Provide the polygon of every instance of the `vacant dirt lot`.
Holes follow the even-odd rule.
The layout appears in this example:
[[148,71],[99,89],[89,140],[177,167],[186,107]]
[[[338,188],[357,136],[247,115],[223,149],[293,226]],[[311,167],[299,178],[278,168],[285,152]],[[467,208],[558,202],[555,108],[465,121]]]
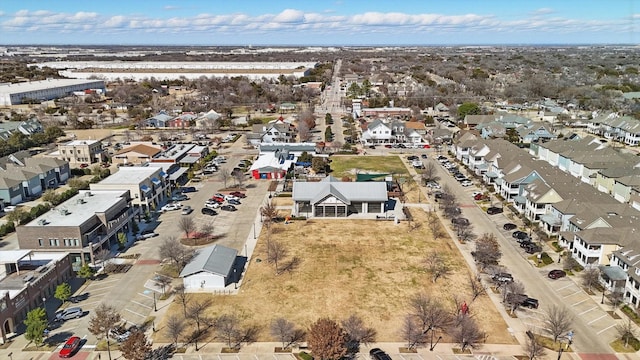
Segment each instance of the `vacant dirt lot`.
[[[274,223],[270,241],[279,241],[286,247],[288,254],[280,268],[295,258],[301,260],[294,268],[276,275],[275,265],[266,261],[267,232],[263,230],[238,296],[215,296],[209,316],[234,313],[252,324],[260,324],[264,329],[260,335],[260,341],[274,341],[269,334],[268,325],[273,318],[284,317],[306,329],[310,323],[324,315],[340,321],[352,314],[357,314],[378,331],[378,341],[403,341],[399,332],[402,320],[407,311],[408,298],[423,290],[454,309],[451,299],[454,294],[460,296],[469,303],[471,313],[488,334],[487,341],[493,343],[513,343],[512,339],[506,330],[506,326],[488,298],[482,296],[472,303],[467,281],[469,270],[450,239],[432,240],[425,225],[409,232],[407,222],[395,226],[392,222],[364,220],[312,220],[294,222],[287,225]],[[422,266],[427,255],[437,250],[445,255],[454,269],[454,274],[434,284]],[[426,214],[420,210],[412,210],[416,219],[424,221]],[[181,306],[175,302],[169,312],[181,314]],[[161,331],[156,334],[156,341],[166,341],[166,335]],[[212,295],[198,294],[191,297],[208,297]]]

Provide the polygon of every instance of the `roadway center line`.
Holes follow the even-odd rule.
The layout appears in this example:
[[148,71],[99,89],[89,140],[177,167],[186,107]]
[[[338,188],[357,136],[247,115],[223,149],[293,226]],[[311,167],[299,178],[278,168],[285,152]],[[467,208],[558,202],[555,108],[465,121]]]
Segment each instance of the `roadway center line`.
[[147,317],[146,316],[139,313],[133,311],[127,308],[124,309],[124,310],[134,314],[135,315],[145,318],[143,317]]
[[566,298],[583,292],[581,291],[577,291],[573,293],[565,296],[562,298]]
[[572,304],[572,306],[576,306],[586,301],[590,300],[591,299],[587,298],[585,299],[584,299],[576,303]]
[[151,309],[151,306],[149,306],[145,304],[132,300],[131,301],[131,302],[137,304],[146,308]]
[[612,325],[597,332],[598,335],[607,330],[615,326],[616,326],[616,324],[612,324]]
[[[603,318],[604,317],[608,316],[609,315],[605,313],[605,314],[587,323],[589,324],[589,325]],[[612,325],[612,326],[616,326],[614,325],[616,324]]]
[[595,306],[593,307],[578,314],[578,315],[582,315],[595,309],[599,307]]

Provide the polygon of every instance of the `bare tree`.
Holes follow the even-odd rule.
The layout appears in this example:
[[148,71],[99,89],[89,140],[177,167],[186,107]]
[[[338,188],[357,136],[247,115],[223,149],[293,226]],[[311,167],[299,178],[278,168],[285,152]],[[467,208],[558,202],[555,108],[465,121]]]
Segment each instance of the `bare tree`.
[[423,179],[424,183],[431,181],[436,181],[440,179],[437,175],[437,168],[435,164],[432,160],[428,160],[426,163],[421,175],[422,179]]
[[624,347],[627,348],[630,341],[636,338],[636,334],[635,325],[629,318],[627,321],[620,324],[616,325],[616,330],[622,341],[624,341]]
[[443,330],[448,327],[452,320],[450,315],[443,305],[440,302],[432,300],[429,296],[424,293],[420,293],[410,298],[410,314],[416,317],[421,322],[421,330],[426,336],[430,331],[431,338],[430,343],[433,348],[434,335],[437,330]]
[[205,299],[201,300],[194,300],[190,302],[187,306],[187,318],[192,320],[196,326],[196,332],[193,334],[192,339],[195,343],[196,350],[198,350],[198,346],[197,341],[203,334],[203,330],[201,326],[208,323],[210,319],[207,317],[206,312],[212,303],[211,299]]
[[501,253],[499,245],[495,235],[488,233],[484,233],[476,242],[476,250],[472,254],[477,262],[480,266],[481,270],[487,267],[487,266],[497,264],[501,256]]
[[214,228],[213,223],[205,223],[201,225],[199,231],[202,235],[208,238],[211,238],[213,234]]
[[538,358],[542,358],[545,355],[546,351],[545,347],[541,343],[530,330],[527,333],[526,343],[524,345],[524,349],[529,360],[533,360]]
[[450,333],[455,341],[460,344],[462,352],[468,348],[468,347],[475,348],[477,347],[479,342],[484,339],[484,333],[480,329],[475,321],[472,317],[465,316],[461,318],[456,327],[452,329]]
[[545,314],[544,322],[546,331],[549,332],[552,337],[554,342],[557,342],[558,338],[564,333],[568,332],[572,326],[573,318],[569,311],[566,307],[558,305],[553,305],[549,307]]
[[427,224],[434,240],[437,240],[444,235],[441,224],[440,220],[436,212],[432,209],[427,214]]
[[597,267],[593,266],[589,267],[587,267],[582,273],[581,277],[582,283],[583,286],[587,287],[589,293],[592,291],[592,287],[599,282],[600,276],[600,271]]
[[343,320],[341,324],[347,335],[347,348],[350,353],[358,353],[360,344],[367,344],[375,341],[377,333],[374,328],[366,327],[362,318],[352,313],[347,319]]
[[309,126],[306,122],[300,121],[298,124],[298,135],[300,142],[306,142],[310,140],[311,140],[312,136],[311,130]]
[[579,266],[579,264],[575,258],[569,253],[566,257],[565,255],[562,265],[564,270],[572,270],[578,266]]
[[170,315],[167,320],[166,325],[166,331],[167,335],[173,340],[173,345],[177,346],[179,339],[183,334],[186,327],[185,323],[184,318],[176,315]]
[[331,360],[343,358],[347,353],[347,346],[346,342],[347,338],[345,331],[341,328],[339,324],[328,318],[322,318],[311,324],[307,336],[307,342],[310,349],[318,360]]
[[188,317],[187,308],[188,299],[185,286],[182,284],[178,284],[174,289],[175,295],[176,293],[176,298],[181,304],[183,308],[183,314],[186,319]]
[[159,247],[159,253],[160,257],[164,259],[168,258],[174,263],[178,271],[181,271],[182,269],[191,259],[193,257],[194,251],[188,248],[181,244],[177,238],[173,237],[167,237],[162,242]]
[[304,330],[296,328],[295,324],[283,318],[278,318],[273,320],[270,327],[271,335],[277,338],[281,342],[283,348],[287,348],[303,340],[305,335]]
[[120,350],[122,353],[123,357],[129,360],[145,360],[151,351],[151,345],[142,331],[137,330],[132,332],[128,338],[120,345]]
[[262,217],[263,222],[266,228],[269,229],[272,223],[278,215],[277,209],[276,207],[270,199],[265,205],[260,208],[260,213]]
[[524,295],[525,289],[523,284],[519,281],[511,281],[513,282],[506,283],[503,289],[503,302],[510,306],[510,311],[513,315],[513,313],[524,300],[526,300],[526,296]]
[[280,242],[273,240],[268,243],[268,249],[267,258],[268,262],[273,263],[275,267],[275,274],[279,276],[279,269],[278,265],[287,255],[288,251],[284,244]]
[[231,179],[231,173],[228,169],[224,168],[223,168],[219,171],[218,175],[220,179],[223,183],[224,184],[224,188],[228,187],[227,186],[228,181]]
[[163,296],[165,294],[165,290],[167,286],[168,286],[172,283],[173,279],[167,276],[157,275],[154,279],[155,285],[161,287]]
[[229,348],[235,348],[239,347],[239,343],[241,339],[242,330],[240,324],[240,319],[235,315],[231,315],[225,314],[218,317],[215,321],[216,332],[219,338],[225,342]]
[[612,310],[616,310],[619,305],[623,302],[624,298],[624,288],[614,287],[613,291],[608,295],[608,298],[612,306]]
[[464,242],[473,240],[477,237],[473,231],[473,227],[469,222],[461,221],[457,222],[455,227],[456,229],[457,235],[460,241]]
[[448,261],[441,253],[437,252],[432,253],[427,255],[425,262],[425,266],[427,271],[432,275],[432,281],[435,283],[439,278],[443,277],[447,277],[452,271]]
[[469,277],[469,285],[472,292],[472,301],[475,301],[475,299],[482,295],[486,294],[486,288],[482,281],[482,280],[479,274],[473,275],[470,272]]
[[236,171],[232,174],[237,186],[240,187],[241,187],[244,185],[245,175],[242,171]]
[[178,228],[185,233],[186,238],[189,239],[191,233],[192,233],[196,230],[197,226],[194,220],[191,216],[182,216],[178,222]]
[[426,343],[426,339],[425,332],[421,328],[421,324],[419,324],[417,318],[411,314],[407,314],[404,319],[402,324],[401,333],[402,338],[406,341],[408,349],[413,349],[422,344]]
[[101,249],[94,253],[94,259],[103,264],[114,256],[112,254],[109,249]]

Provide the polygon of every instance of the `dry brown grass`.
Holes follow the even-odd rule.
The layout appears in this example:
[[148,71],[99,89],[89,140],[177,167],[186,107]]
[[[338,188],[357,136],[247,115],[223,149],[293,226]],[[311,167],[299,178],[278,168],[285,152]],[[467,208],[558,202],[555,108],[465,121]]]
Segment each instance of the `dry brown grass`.
[[[290,259],[297,256],[302,262],[293,270],[276,275],[274,266],[266,261],[266,233],[262,233],[239,294],[235,296],[215,296],[210,316],[226,313],[235,313],[251,322],[265,326],[259,341],[273,341],[267,329],[271,319],[283,317],[306,329],[310,323],[325,315],[339,321],[353,314],[357,314],[378,331],[377,341],[402,341],[399,331],[403,317],[407,312],[408,299],[414,294],[424,290],[453,309],[451,297],[456,294],[469,302],[471,312],[483,329],[489,333],[487,341],[491,343],[513,343],[504,322],[490,300],[484,296],[471,303],[467,266],[450,239],[432,240],[425,225],[409,232],[406,221],[396,226],[393,222],[365,220],[312,220],[273,225],[271,239],[276,239],[286,245]],[[427,254],[437,250],[447,257],[454,269],[454,274],[434,284],[422,267]],[[427,216],[422,210],[411,210],[417,220],[424,221]],[[181,306],[174,302],[169,312],[181,312]],[[161,330],[156,335],[156,341],[168,341]],[[212,295],[199,294],[192,297],[207,297]]]

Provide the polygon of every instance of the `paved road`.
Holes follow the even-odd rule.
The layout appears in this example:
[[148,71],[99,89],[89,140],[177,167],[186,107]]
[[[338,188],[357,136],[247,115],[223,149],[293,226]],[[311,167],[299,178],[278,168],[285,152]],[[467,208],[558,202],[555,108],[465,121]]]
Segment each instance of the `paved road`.
[[321,104],[315,107],[315,112],[320,124],[318,127],[322,130],[323,135],[327,125],[325,121],[325,117],[327,113],[331,114],[333,121],[331,128],[334,135],[333,141],[343,144],[345,142],[342,123],[342,116],[345,115],[345,110],[342,106],[342,98],[345,92],[341,90],[339,74],[342,63],[342,60],[338,59],[334,67],[333,72],[334,75],[330,86],[327,86],[321,95]]
[[[541,307],[537,310],[518,309],[518,317],[523,320],[521,329],[522,333],[530,328],[543,330],[543,316],[545,309],[554,304],[565,305],[574,316],[573,329],[575,334],[573,347],[578,351],[586,353],[613,353],[612,349],[607,344],[616,337],[615,324],[613,319],[600,308],[596,302],[576,285],[573,279],[567,278],[556,280],[549,279],[546,275],[548,271],[557,267],[552,265],[538,269],[527,259],[528,255],[521,250],[508,231],[502,230],[502,225],[507,222],[520,222],[510,220],[503,214],[489,216],[475,204],[471,197],[471,192],[479,189],[475,187],[463,188],[443,167],[438,165],[437,170],[441,179],[440,183],[449,187],[457,197],[461,205],[463,216],[469,219],[475,230],[475,234],[491,233],[495,234],[500,242],[502,253],[501,262],[515,278],[523,283],[528,295],[539,299]],[[461,246],[468,259],[474,248],[471,242]],[[549,251],[553,256],[553,251]]]

